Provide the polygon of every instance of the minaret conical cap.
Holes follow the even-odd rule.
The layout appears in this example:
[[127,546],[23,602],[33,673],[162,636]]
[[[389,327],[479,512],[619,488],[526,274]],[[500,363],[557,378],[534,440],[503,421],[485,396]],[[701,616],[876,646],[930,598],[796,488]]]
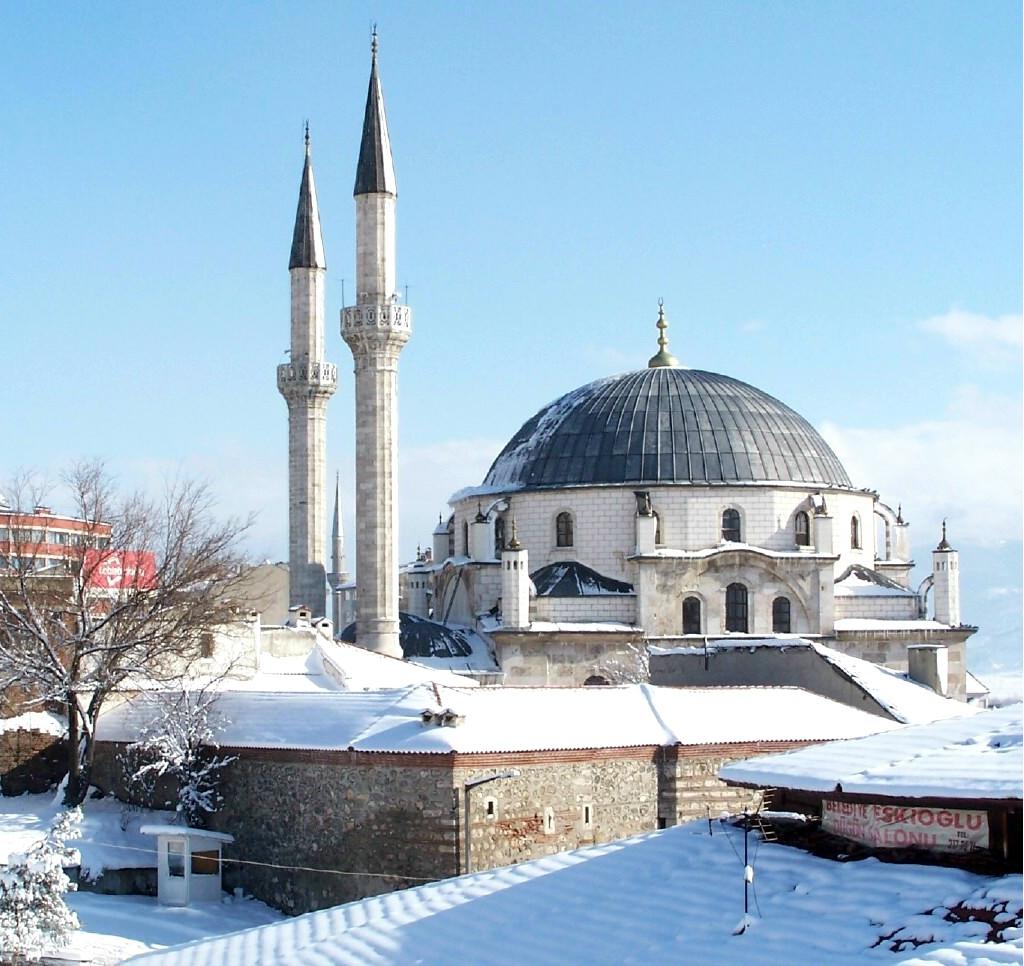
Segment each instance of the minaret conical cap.
[[354,196],[377,193],[388,193],[397,197],[397,188],[383,98],[378,72],[377,57],[377,36],[375,28],[372,39],[372,54],[371,69],[354,190]]
[[307,123],[305,135],[305,159],[301,182],[288,270],[296,268],[326,268],[326,263],[311,158],[309,128]]

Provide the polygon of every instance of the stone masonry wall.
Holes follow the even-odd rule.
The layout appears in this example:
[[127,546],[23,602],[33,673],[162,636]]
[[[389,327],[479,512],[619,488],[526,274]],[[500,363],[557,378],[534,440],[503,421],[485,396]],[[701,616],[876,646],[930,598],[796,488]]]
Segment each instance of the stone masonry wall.
[[210,826],[236,836],[234,845],[225,848],[225,858],[329,870],[335,873],[280,869],[258,865],[225,865],[225,887],[238,885],[277,908],[297,914],[455,874],[455,838],[451,773],[442,756],[414,756],[437,759],[427,767],[412,763],[413,756],[360,756],[342,752],[316,753],[293,751],[274,755],[234,751],[243,757],[227,768],[222,788],[226,806],[214,816]]
[[67,751],[64,739],[50,733],[31,730],[11,730],[0,732],[0,791],[6,796],[44,792],[60,781],[66,772]]
[[[757,798],[749,789],[730,789],[716,778],[722,762],[799,746],[795,743],[752,743],[744,745],[661,748],[657,747],[450,755],[393,754],[328,751],[221,749],[241,757],[223,772],[224,808],[210,819],[210,827],[234,835],[235,843],[225,847],[224,888],[240,887],[281,910],[296,914],[464,873],[464,782],[511,770],[519,773],[476,786],[470,793],[471,869],[479,871],[612,840],[724,811],[737,812]],[[116,791],[115,745],[98,746],[96,777]]]
[[[513,768],[521,774],[476,786],[470,796],[471,871],[512,864],[550,854],[625,837],[657,828],[657,771],[653,761],[657,749],[632,749],[617,751],[591,751],[534,753],[528,756],[486,756],[496,759],[494,767],[469,762],[473,756],[461,756],[454,772],[455,787],[461,792],[465,782]],[[464,811],[460,819],[460,837],[464,829]],[[464,839],[459,852],[464,854]]]
[[761,797],[760,791],[728,786],[717,777],[722,765],[756,755],[772,753],[806,746],[807,742],[756,742],[741,745],[703,746],[677,746],[664,749],[659,762],[660,778],[659,817],[662,824],[670,826],[684,823],[695,819],[718,818],[723,812],[735,814],[749,807],[757,807]]
[[899,620],[915,620],[918,615],[918,598],[914,596],[881,595],[877,596],[846,596],[836,595],[834,619],[857,618]]
[[633,624],[636,618],[636,598],[631,595],[595,595],[575,597],[537,597],[533,599],[531,616],[534,621],[567,622],[614,622],[628,624]]

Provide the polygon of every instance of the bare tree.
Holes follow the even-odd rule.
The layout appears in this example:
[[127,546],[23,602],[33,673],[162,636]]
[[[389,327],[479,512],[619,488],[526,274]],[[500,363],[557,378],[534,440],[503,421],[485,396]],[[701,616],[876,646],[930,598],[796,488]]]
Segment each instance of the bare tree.
[[188,826],[201,827],[209,815],[217,811],[224,802],[219,790],[221,769],[236,760],[235,756],[220,756],[217,733],[229,723],[215,708],[221,678],[216,678],[194,687],[186,686],[179,690],[146,695],[147,703],[152,706],[153,718],[143,730],[138,740],[125,748],[121,757],[127,787],[142,801],[153,804],[163,780],[171,780],[177,800],[161,802],[165,806],[172,806]]
[[249,520],[216,520],[208,486],[192,481],[169,482],[162,499],[155,502],[138,493],[119,497],[110,475],[100,462],[73,465],[63,480],[71,494],[72,513],[81,523],[63,548],[59,567],[43,554],[48,538],[30,514],[39,497],[22,477],[7,493],[9,530],[0,576],[0,688],[18,688],[35,704],[61,707],[68,720],[68,777],[64,802],[79,805],[87,792],[92,765],[96,719],[112,694],[178,680],[201,652],[203,637],[233,617],[232,591],[243,565],[238,542],[249,525]]

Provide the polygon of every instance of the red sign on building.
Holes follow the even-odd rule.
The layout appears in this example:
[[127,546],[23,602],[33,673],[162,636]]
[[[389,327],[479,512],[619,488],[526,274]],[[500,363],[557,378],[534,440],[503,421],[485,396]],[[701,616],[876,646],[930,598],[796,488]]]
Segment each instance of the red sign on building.
[[156,568],[155,555],[148,551],[126,551],[89,549],[85,552],[83,571],[85,573],[87,586],[95,589],[112,590],[135,589],[145,590],[154,588],[156,581]]

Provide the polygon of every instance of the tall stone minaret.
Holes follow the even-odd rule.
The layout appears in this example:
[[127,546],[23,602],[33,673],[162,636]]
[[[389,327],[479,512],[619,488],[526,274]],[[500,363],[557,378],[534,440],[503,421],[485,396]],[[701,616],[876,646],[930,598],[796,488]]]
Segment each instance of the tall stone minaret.
[[305,138],[305,156],[289,264],[291,283],[291,335],[290,362],[277,367],[277,385],[287,404],[289,428],[289,604],[310,608],[314,616],[326,616],[326,530],[325,507],[326,443],[326,407],[337,385],[336,366],[324,360],[324,318],[326,266],[311,158],[308,125]]
[[336,477],[332,530],[331,572],[327,575],[332,594],[332,619],[336,637],[342,629],[342,586],[348,582],[349,577],[346,564],[344,544],[344,537],[340,504],[340,473]]
[[377,37],[373,34],[370,79],[354,191],[356,210],[356,305],[342,309],[341,332],[354,357],[356,408],[356,530],[357,642],[369,649],[401,658],[399,637],[399,604],[397,488],[397,357],[411,334],[411,309],[397,302],[395,266],[396,238],[395,218],[397,189],[377,62]]

